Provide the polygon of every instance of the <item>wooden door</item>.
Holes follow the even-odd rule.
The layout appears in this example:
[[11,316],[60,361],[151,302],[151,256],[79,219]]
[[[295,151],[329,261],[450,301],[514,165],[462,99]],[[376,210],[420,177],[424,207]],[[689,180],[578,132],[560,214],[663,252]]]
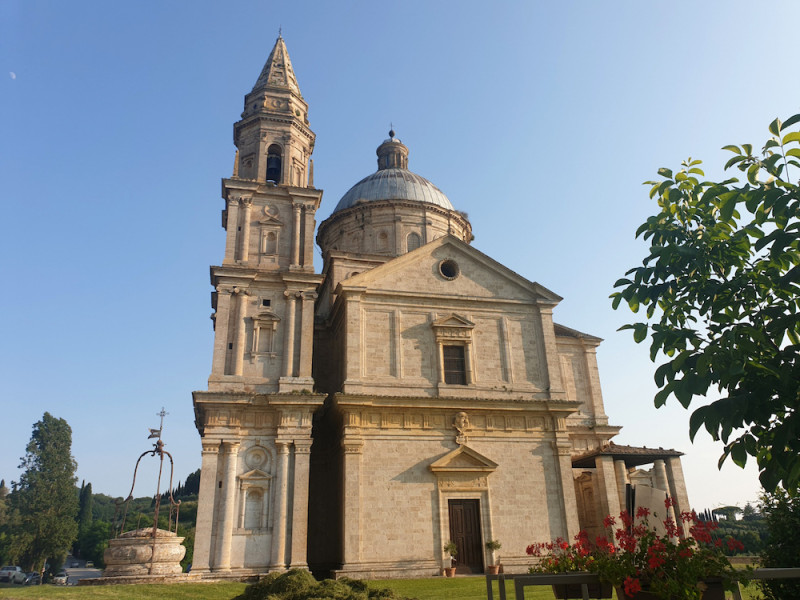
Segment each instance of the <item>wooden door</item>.
[[459,573],[483,573],[483,554],[481,544],[480,511],[480,501],[476,500],[453,499],[448,501],[449,512],[450,540],[454,542],[457,548],[456,565]]

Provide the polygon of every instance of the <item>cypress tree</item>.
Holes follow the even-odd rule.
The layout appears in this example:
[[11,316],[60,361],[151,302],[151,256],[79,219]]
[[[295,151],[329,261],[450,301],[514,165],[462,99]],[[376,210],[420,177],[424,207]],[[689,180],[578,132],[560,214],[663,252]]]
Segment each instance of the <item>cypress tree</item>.
[[77,465],[71,454],[71,429],[65,420],[54,417],[46,412],[40,421],[33,425],[33,432],[20,466],[24,470],[16,487],[16,492],[10,496],[19,516],[19,530],[16,536],[20,559],[35,570],[41,571],[46,560],[50,559],[52,564],[59,564],[65,557],[77,535],[77,523],[78,501],[75,491]]

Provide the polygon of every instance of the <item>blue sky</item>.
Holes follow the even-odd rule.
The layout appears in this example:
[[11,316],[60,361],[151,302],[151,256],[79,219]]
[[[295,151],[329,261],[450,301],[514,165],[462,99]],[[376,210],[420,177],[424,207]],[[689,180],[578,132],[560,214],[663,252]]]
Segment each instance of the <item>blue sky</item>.
[[[753,501],[759,493],[754,469],[715,468],[721,448],[703,439],[690,445],[687,428],[689,414],[674,402],[657,411],[647,348],[616,329],[632,315],[610,310],[612,283],[645,255],[646,247],[632,233],[656,207],[640,183],[689,156],[704,159],[708,177],[721,178],[725,143],[764,143],[770,120],[800,112],[800,81],[795,68],[797,2],[501,2],[489,9],[485,2],[195,2],[79,3],[4,0],[0,5],[0,171],[5,228],[0,243],[4,285],[0,331],[3,431],[0,442],[0,478],[13,481],[33,424],[47,411],[70,422],[79,478],[92,482],[95,492],[126,495],[135,458],[147,448],[147,428],[159,424],[155,413],[166,407],[165,440],[176,461],[176,480],[200,466],[200,442],[193,424],[191,390],[206,389],[212,351],[208,267],[222,259],[220,178],[231,175],[234,153],[232,129],[281,27],[318,141],[314,153],[316,186],[325,190],[317,222],[327,217],[347,188],[376,169],[374,149],[387,135],[390,121],[410,152],[410,169],[433,181],[472,221],[477,249],[564,297],[554,314],[559,323],[606,338],[598,353],[606,409],[613,423],[625,426],[617,442],[682,449],[690,497],[696,508]],[[144,474],[134,493],[149,495],[155,483]]]

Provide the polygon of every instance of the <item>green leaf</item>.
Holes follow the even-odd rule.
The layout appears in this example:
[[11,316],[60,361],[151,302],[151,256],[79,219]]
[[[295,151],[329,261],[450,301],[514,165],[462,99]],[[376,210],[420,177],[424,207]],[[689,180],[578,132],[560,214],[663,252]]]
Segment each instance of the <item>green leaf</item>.
[[635,342],[638,343],[642,342],[647,336],[648,327],[646,323],[635,323],[634,326],[634,332],[633,337]]
[[741,444],[734,442],[732,445],[730,454],[733,461],[738,467],[744,468],[746,464],[747,460],[747,454],[745,446]]
[[722,147],[723,150],[728,150],[737,154],[740,155],[742,154],[740,149],[738,146],[734,145],[727,145]]
[[727,161],[723,169],[727,169],[736,164],[747,159],[745,158],[747,157],[739,155],[741,156],[737,156],[733,157]]
[[672,170],[663,167],[658,169],[658,174],[665,178],[670,179],[672,178],[673,174]]
[[760,167],[758,164],[752,164],[747,170],[747,178],[750,183],[754,185],[758,185],[758,174]]
[[792,142],[800,142],[800,132],[791,132],[782,138],[782,143],[785,145]]
[[773,135],[777,136],[780,134],[781,128],[781,122],[779,118],[777,118],[772,122],[771,122],[769,126],[769,130]]
[[705,421],[704,417],[704,413],[703,409],[706,407],[701,407],[694,411],[690,417],[690,425],[689,429],[690,441],[693,442],[696,434],[703,425]]
[[782,125],[782,129],[784,130],[789,127],[795,124],[796,123],[800,122],[800,114],[796,114],[784,121]]
[[748,157],[752,156],[752,144],[742,144],[742,148],[744,152]]
[[736,207],[739,194],[735,193],[728,193],[720,196],[721,201],[720,208],[720,219],[725,222],[730,221]]

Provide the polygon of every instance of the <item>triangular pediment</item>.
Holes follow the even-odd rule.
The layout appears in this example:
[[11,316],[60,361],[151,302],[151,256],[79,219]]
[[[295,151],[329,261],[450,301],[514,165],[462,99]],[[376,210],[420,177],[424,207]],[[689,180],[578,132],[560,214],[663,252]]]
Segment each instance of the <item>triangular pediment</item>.
[[271,479],[271,475],[265,472],[258,469],[254,469],[239,476],[239,479],[243,481],[253,481],[266,480]]
[[[433,297],[499,301],[505,300],[518,303],[556,304],[563,298],[538,284],[528,280],[457,238],[447,235],[362,273],[355,275],[340,283],[336,293],[394,293],[407,296],[414,295]],[[442,272],[443,264],[447,264],[447,269]]]
[[474,328],[475,324],[463,317],[454,313],[436,320],[431,324],[434,327],[446,327],[469,328]]
[[446,454],[432,463],[429,468],[436,474],[459,473],[491,473],[499,466],[493,461],[465,445],[461,445],[460,447]]
[[279,227],[283,225],[283,223],[279,219],[268,216],[267,217],[259,221],[259,224],[263,226],[272,226]]

